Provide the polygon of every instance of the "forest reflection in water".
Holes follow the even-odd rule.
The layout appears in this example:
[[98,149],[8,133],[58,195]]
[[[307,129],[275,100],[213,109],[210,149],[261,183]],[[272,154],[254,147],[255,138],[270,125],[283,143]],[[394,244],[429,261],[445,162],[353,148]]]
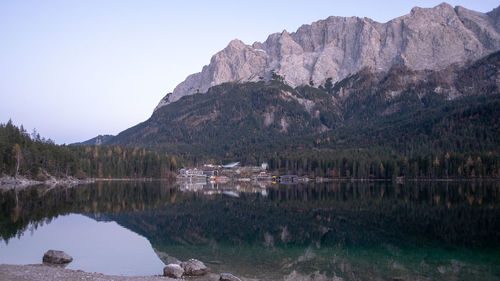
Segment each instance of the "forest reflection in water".
[[192,257],[208,262],[214,270],[235,272],[241,276],[273,280],[317,275],[336,276],[348,280],[361,279],[382,280],[401,277],[405,280],[451,279],[470,280],[478,279],[498,280],[500,273],[500,182],[415,182],[403,184],[388,182],[343,182],[286,186],[277,185],[267,188],[219,186],[215,189],[202,189],[195,192],[184,191],[168,182],[103,182],[72,188],[51,188],[38,187],[17,191],[5,191],[0,197],[1,214],[0,227],[2,238],[8,240],[61,214],[81,213],[97,220],[111,220],[147,238],[165,263],[174,258],[183,260]]

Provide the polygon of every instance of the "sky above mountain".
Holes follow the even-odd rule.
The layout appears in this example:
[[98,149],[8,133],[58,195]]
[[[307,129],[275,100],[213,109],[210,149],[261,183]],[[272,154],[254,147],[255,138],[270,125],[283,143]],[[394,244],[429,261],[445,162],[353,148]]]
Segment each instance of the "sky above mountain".
[[[269,34],[286,30],[292,32],[302,25],[332,16],[351,16],[368,17],[381,22],[406,14],[415,6],[430,7],[438,5],[441,1],[290,1],[175,1],[76,0],[72,1],[8,1],[0,1],[0,123],[6,123],[10,118],[17,125],[23,124],[30,133],[34,128],[42,135],[60,144],[86,140],[100,134],[115,134],[147,119],[160,99],[190,74],[201,71],[202,67],[209,63],[211,56],[223,48],[233,39],[237,38],[248,44],[266,39]],[[498,0],[464,1],[448,1],[453,6],[458,5],[481,12],[487,12],[498,6]]]

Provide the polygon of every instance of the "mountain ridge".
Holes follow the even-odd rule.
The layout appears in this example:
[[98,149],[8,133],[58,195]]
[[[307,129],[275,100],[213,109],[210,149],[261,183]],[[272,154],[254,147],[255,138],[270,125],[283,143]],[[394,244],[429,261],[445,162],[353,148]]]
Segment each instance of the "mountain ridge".
[[368,18],[348,17],[329,17],[298,28],[296,32],[290,33],[286,31],[271,34],[264,43],[258,42],[248,45],[237,39],[231,41],[227,47],[213,56],[209,65],[204,66],[201,72],[190,75],[161,100],[155,110],[177,100],[183,96],[198,93],[206,93],[210,87],[227,82],[254,82],[271,80],[273,72],[283,77],[286,83],[294,87],[307,84],[322,85],[329,78],[336,82],[366,67],[371,67],[377,70],[387,71],[394,65],[402,65],[413,70],[438,70],[453,64],[476,60],[500,49],[500,15],[499,7],[487,13],[480,13],[458,6],[454,8],[448,4],[443,3],[433,8],[413,8],[409,14],[401,16],[384,23],[379,23]]

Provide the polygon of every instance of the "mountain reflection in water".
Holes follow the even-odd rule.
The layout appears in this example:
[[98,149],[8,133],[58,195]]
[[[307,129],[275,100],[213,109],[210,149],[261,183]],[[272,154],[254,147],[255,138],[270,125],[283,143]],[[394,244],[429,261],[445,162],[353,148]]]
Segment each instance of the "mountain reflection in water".
[[[465,280],[500,280],[500,182],[428,182],[397,184],[389,182],[347,182],[288,186],[276,185],[269,188],[219,186],[212,188],[203,188],[196,192],[184,191],[166,182],[99,182],[94,184],[71,188],[52,188],[37,187],[18,191],[7,191],[0,194],[0,231],[3,239],[8,240],[46,220],[62,214],[82,213],[97,220],[111,220],[147,238],[164,263],[176,259],[196,258],[206,262],[216,272],[228,271],[243,277],[271,280],[317,279],[338,277],[347,280]],[[228,197],[228,190],[237,195]]]

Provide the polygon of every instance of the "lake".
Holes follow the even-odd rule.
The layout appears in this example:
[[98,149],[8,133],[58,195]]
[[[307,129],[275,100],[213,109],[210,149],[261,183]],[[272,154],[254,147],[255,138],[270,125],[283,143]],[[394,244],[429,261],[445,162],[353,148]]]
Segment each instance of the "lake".
[[75,259],[67,268],[118,275],[161,275],[164,264],[194,257],[204,262],[215,272],[230,272],[237,276],[266,280],[336,280],[397,280],[500,280],[500,183],[492,181],[465,182],[412,182],[401,184],[390,182],[339,182],[316,184],[254,186],[250,183],[203,186],[179,186],[172,182],[101,182],[69,188],[60,187],[48,188],[39,186],[16,191],[12,190],[0,192],[0,263],[17,264],[40,263],[44,252],[49,249],[64,250]]

